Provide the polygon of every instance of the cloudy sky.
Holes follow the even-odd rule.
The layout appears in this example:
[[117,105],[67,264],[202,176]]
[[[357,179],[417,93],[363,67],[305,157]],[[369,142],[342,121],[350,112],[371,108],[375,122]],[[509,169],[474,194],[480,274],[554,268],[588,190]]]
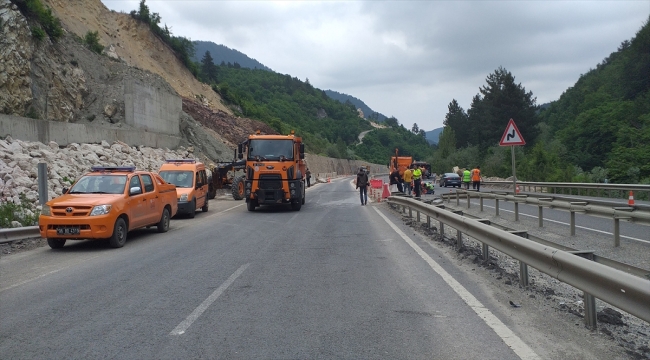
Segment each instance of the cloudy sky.
[[[630,40],[649,18],[650,0],[584,1],[543,0],[535,1],[232,1],[188,0],[145,0],[151,11],[158,13],[174,34],[196,40],[211,41],[241,51],[277,72],[310,81],[317,88],[330,89],[357,97],[374,110],[397,119],[409,129],[416,122],[421,129],[430,130],[442,126],[449,102],[454,98],[466,110],[489,74],[502,65],[528,91],[532,91],[539,105],[555,100],[583,74],[587,72],[616,50],[623,40]],[[140,0],[101,0],[109,9],[127,12],[138,9]]]

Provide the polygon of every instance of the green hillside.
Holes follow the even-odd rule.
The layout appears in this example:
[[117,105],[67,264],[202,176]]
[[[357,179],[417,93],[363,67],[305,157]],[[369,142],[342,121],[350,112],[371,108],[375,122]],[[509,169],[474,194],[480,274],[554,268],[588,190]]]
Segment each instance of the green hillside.
[[538,107],[533,93],[516,82],[513,74],[502,67],[487,76],[486,83],[472,100],[470,108],[465,111],[454,98],[449,104],[444,129],[435,157],[434,168],[438,172],[451,170],[452,166],[481,166],[485,176],[512,176],[510,148],[497,146],[509,119],[513,118],[527,145],[515,147],[518,179],[532,181],[569,181],[631,183],[650,183],[650,17],[633,39],[622,43],[618,49],[593,69],[582,75],[574,86],[566,90],[558,100]]
[[548,134],[539,141],[558,143],[565,148],[561,150],[567,161],[589,171],[595,168],[604,170],[608,178],[614,182],[631,183],[637,182],[650,183],[650,18],[631,41],[623,41],[618,50],[605,59],[593,69],[581,76],[577,83],[546,109],[540,113],[540,120],[548,126]]

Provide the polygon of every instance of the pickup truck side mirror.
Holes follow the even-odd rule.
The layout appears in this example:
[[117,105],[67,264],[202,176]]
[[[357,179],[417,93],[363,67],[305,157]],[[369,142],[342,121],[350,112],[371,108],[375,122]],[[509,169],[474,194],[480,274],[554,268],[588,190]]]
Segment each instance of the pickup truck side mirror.
[[62,194],[64,194],[68,193],[69,189],[66,187],[65,186],[62,190]]
[[137,186],[135,187],[131,187],[129,191],[129,195],[135,195],[143,193],[141,187]]
[[300,154],[300,159],[304,159],[305,157],[305,147],[303,143],[300,144],[300,150],[299,148]]
[[239,144],[237,150],[238,155],[237,153],[238,160],[239,159],[243,159],[243,148],[242,144]]

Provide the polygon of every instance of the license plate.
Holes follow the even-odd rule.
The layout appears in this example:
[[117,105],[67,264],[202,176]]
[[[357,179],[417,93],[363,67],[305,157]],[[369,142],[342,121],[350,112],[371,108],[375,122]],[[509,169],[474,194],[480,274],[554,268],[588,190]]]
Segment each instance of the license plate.
[[79,235],[80,233],[80,228],[78,227],[60,227],[58,228],[57,229],[57,235]]

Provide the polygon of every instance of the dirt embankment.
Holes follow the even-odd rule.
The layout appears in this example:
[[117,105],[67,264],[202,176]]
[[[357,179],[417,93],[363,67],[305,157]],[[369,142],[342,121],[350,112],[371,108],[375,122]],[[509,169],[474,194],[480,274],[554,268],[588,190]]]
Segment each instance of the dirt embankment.
[[131,66],[157,74],[164,78],[179,95],[185,98],[197,99],[212,109],[222,111],[229,115],[233,113],[222,104],[220,96],[212,90],[209,86],[198,81],[174,54],[172,50],[155,35],[150,30],[146,25],[135,20],[128,14],[111,11],[102,4],[100,0],[42,0],[52,8],[54,13],[61,21],[67,31],[83,38],[88,31],[97,31],[99,35],[101,44],[108,48],[122,61]]
[[220,139],[233,148],[238,144],[245,140],[247,136],[259,130],[265,134],[279,134],[272,128],[263,122],[247,118],[236,117],[219,110],[214,110],[209,107],[192,100],[185,98],[183,100],[183,111],[191,116],[204,126],[204,128],[215,136],[219,137]]

